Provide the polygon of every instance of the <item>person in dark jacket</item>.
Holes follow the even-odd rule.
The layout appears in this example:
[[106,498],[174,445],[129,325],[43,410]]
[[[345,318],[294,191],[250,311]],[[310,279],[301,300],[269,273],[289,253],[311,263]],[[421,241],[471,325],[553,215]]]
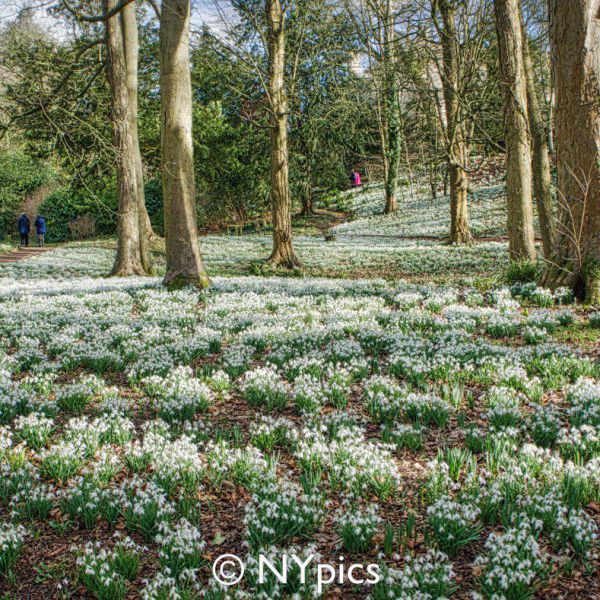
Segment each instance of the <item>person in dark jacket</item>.
[[30,221],[26,214],[24,212],[18,220],[18,228],[21,242],[21,246],[28,246],[29,239]]
[[38,215],[36,219],[34,224],[35,224],[37,236],[38,246],[43,246],[45,242],[46,226],[46,219],[42,215]]

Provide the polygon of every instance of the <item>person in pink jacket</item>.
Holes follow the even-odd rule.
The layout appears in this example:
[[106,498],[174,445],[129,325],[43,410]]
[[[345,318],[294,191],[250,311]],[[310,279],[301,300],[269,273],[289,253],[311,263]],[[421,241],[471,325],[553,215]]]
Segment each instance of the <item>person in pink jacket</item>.
[[357,169],[352,169],[350,180],[351,180],[351,186],[352,188],[356,188],[361,186],[361,178],[360,174]]

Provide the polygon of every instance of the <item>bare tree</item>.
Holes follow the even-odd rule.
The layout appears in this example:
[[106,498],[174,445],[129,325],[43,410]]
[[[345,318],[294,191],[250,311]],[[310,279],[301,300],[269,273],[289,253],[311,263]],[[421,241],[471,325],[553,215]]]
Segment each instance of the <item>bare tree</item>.
[[508,210],[509,253],[512,260],[536,260],[531,200],[532,192],[532,172],[528,120],[527,89],[523,59],[523,43],[519,12],[519,0],[495,0],[496,25],[499,47],[501,82],[504,100],[507,161],[506,187]]
[[199,249],[193,164],[192,125],[192,98],[189,47],[190,0],[163,0],[160,21],[160,79],[161,101],[161,165],[162,169],[166,256],[167,268],[164,280],[166,284],[179,286],[191,284],[200,287],[209,286],[209,280],[204,270]]
[[600,0],[573,0],[569,2],[551,0],[549,4],[550,32],[556,100],[555,135],[558,169],[559,213],[556,242],[552,261],[543,275],[542,282],[551,287],[565,285],[571,287],[590,304],[600,305],[600,165],[598,159],[600,148]]
[[273,232],[273,250],[267,262],[276,267],[292,268],[301,266],[301,262],[296,255],[292,244],[291,199],[289,183],[289,161],[287,127],[289,117],[287,92],[285,82],[286,56],[286,34],[285,23],[286,19],[281,0],[265,0],[267,22],[268,78],[267,88],[270,112],[270,132],[271,148],[270,152],[271,170],[271,197]]
[[134,147],[136,151],[136,174],[140,221],[142,243],[145,243],[154,236],[153,230],[145,204],[143,164],[140,149],[138,127],[138,74],[139,52],[139,37],[135,3],[129,3],[121,11],[124,45],[127,69],[127,81],[129,96],[132,135]]
[[104,22],[107,55],[106,68],[111,96],[111,116],[117,167],[118,200],[117,233],[117,253],[112,273],[121,276],[149,274],[151,269],[148,240],[152,230],[145,204],[142,159],[139,146],[137,97],[138,93],[138,65],[139,43],[134,0],[102,0],[102,15],[86,15],[73,8],[67,0],[61,0],[61,5],[81,23],[93,23]]
[[[293,97],[302,46],[304,26],[307,18],[306,4],[295,0],[238,0],[234,12],[215,1],[212,6],[219,20],[219,35],[212,34],[206,29],[201,30],[203,35],[212,35],[217,47],[235,63],[236,67],[252,75],[262,89],[263,99],[259,104],[249,90],[241,89],[234,84],[231,90],[253,108],[244,116],[259,127],[266,127],[263,118],[267,113],[270,141],[270,161],[271,181],[270,198],[273,233],[273,249],[266,263],[273,267],[294,268],[302,265],[295,252],[292,241],[292,199],[289,181],[289,159],[288,132],[290,117],[289,98]],[[296,49],[290,53],[287,48],[288,26],[293,17],[296,28]]]
[[[456,8],[454,0],[433,0],[432,11],[437,30],[441,40],[443,60],[441,69],[445,111],[442,129],[444,134],[450,186],[451,220],[450,243],[459,244],[471,244],[473,240],[469,227],[467,198],[468,192],[468,175],[466,169],[468,161],[468,152],[465,128],[465,118],[459,95],[463,87],[459,71],[460,65],[461,44],[456,27]],[[439,10],[441,21],[437,16]]]
[[549,151],[545,125],[540,108],[536,91],[535,78],[530,52],[528,35],[522,12],[520,10],[523,56],[523,61],[526,79],[528,117],[532,141],[532,165],[534,189],[544,253],[547,260],[551,256],[555,232],[553,201],[551,188],[552,184],[550,169]]
[[[145,275],[149,270],[149,260],[146,240],[140,229],[141,216],[136,163],[139,150],[135,146],[135,139],[132,129],[132,114],[128,84],[127,62],[125,48],[126,44],[123,25],[123,13],[117,13],[105,19],[107,58],[107,72],[111,93],[111,110],[115,149],[117,154],[118,210],[118,229],[117,252],[112,274],[120,276]],[[107,15],[117,7],[116,0],[103,0],[103,10]]]

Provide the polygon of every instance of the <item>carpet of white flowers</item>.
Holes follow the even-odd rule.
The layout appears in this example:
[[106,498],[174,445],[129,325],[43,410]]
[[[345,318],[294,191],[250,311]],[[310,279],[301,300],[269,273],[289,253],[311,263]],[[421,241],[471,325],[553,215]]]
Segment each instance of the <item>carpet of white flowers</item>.
[[[433,277],[453,281],[500,274],[509,265],[506,242],[485,241],[473,246],[452,247],[441,240],[408,240],[389,238],[366,237],[358,235],[340,235],[330,242],[324,240],[323,236],[297,235],[294,240],[294,245],[305,267],[305,275],[354,278],[364,276],[403,278],[423,280]],[[53,288],[57,280],[61,280],[61,285],[83,285],[72,281],[83,271],[89,276],[98,277],[110,272],[114,258],[114,241],[108,240],[103,248],[96,242],[72,243],[35,259],[35,267],[28,261],[4,265],[0,274],[3,284],[0,295],[10,294],[16,280],[27,279],[33,293],[47,293],[34,280],[39,277],[52,277],[46,284]],[[200,239],[201,250],[207,270],[211,273],[242,275],[258,272],[262,264],[271,251],[272,239],[269,234],[240,236],[210,235]],[[156,273],[164,273],[164,256],[157,254],[154,261]],[[107,287],[115,287],[111,282],[106,282]]]
[[[433,200],[429,191],[410,191],[409,187],[399,188],[401,210],[393,214],[381,216],[384,204],[382,187],[374,185],[347,195],[346,201],[351,212],[356,218],[352,221],[343,223],[336,228],[338,233],[384,237],[415,237],[422,236],[443,238],[447,236],[450,226],[450,197],[442,195]],[[504,185],[495,184],[479,187],[469,195],[469,219],[472,232],[476,237],[497,237],[506,235],[506,199]]]
[[[274,576],[261,583],[257,573],[257,555],[319,554],[326,563],[379,563],[384,577],[375,586],[331,585],[323,593],[332,598],[412,599],[457,598],[581,598],[600,594],[597,566],[600,484],[600,370],[595,357],[555,342],[557,334],[576,323],[582,330],[600,327],[600,319],[577,308],[566,289],[551,293],[528,284],[490,291],[342,279],[215,278],[209,291],[165,291],[156,279],[117,280],[97,278],[105,263],[84,260],[88,250],[75,247],[0,269],[0,590],[9,598],[269,599],[319,597],[314,580],[291,576],[284,587]],[[221,590],[211,577],[211,561],[225,552],[242,556],[248,568],[238,587]]]

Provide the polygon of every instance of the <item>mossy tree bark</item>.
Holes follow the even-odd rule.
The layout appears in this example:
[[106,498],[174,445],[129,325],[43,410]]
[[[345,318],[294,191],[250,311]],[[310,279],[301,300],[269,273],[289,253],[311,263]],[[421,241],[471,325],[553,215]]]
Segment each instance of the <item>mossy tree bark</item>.
[[[106,20],[105,30],[107,53],[107,73],[111,95],[111,116],[116,157],[118,192],[118,230],[117,253],[112,273],[118,276],[147,275],[149,263],[144,255],[144,244],[139,225],[140,218],[136,168],[136,151],[132,129],[132,120],[129,94],[122,14],[117,14]],[[107,13],[117,5],[116,0],[104,0],[103,9]]]
[[574,0],[567,2],[552,0],[549,5],[550,33],[556,102],[555,125],[555,140],[557,156],[559,212],[556,241],[552,260],[542,277],[542,283],[550,287],[569,286],[590,304],[600,306],[600,4],[600,0]]
[[166,258],[167,266],[164,282],[168,285],[194,285],[200,287],[208,287],[209,281],[201,260],[198,238],[193,161],[192,130],[192,99],[189,44],[190,0],[163,0],[160,22],[160,79],[161,101],[161,161],[163,189]]
[[285,15],[280,0],[265,0],[265,5],[268,28],[268,94],[270,113],[271,198],[273,233],[273,249],[267,263],[275,267],[294,268],[302,265],[295,253],[292,242],[292,206],[289,181],[288,128],[288,102],[285,84],[285,54],[286,50]]
[[546,259],[550,258],[552,252],[555,233],[555,223],[554,204],[551,189],[552,185],[549,154],[546,129],[537,97],[534,72],[530,52],[528,35],[523,17],[522,10],[520,16],[522,38],[523,58],[526,80],[528,112],[528,117],[532,142],[532,165],[534,190],[543,246],[544,255]]
[[446,116],[444,131],[450,188],[451,227],[450,232],[450,244],[473,244],[473,239],[470,231],[468,213],[468,176],[466,169],[468,154],[467,146],[463,129],[464,118],[460,103],[459,92],[459,40],[456,27],[456,11],[453,0],[439,0],[438,4],[443,26],[438,28],[442,45],[442,86]]
[[528,123],[527,90],[523,58],[522,37],[521,33],[519,0],[494,0],[497,33],[499,45],[500,73],[500,82],[503,94],[505,115],[506,169],[506,188],[508,211],[509,254],[512,260],[520,260],[535,261],[537,257],[535,248],[532,209],[532,177],[531,152]]

